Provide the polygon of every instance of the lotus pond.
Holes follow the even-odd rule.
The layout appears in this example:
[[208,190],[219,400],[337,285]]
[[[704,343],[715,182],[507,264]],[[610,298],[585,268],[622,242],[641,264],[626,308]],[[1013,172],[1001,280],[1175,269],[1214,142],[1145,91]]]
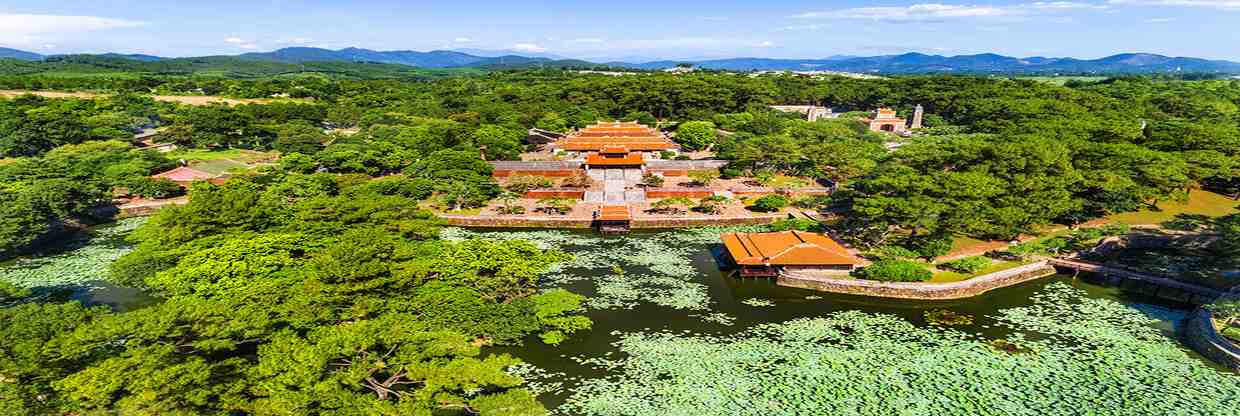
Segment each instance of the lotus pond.
[[563,287],[589,296],[589,313],[595,328],[554,348],[530,339],[524,346],[491,349],[516,355],[529,363],[513,370],[523,375],[555,413],[570,415],[888,415],[1221,414],[1240,412],[1240,376],[1227,373],[1184,348],[1174,337],[1186,311],[1178,305],[1137,297],[1060,275],[965,300],[929,302],[878,300],[775,286],[771,280],[744,280],[725,275],[717,266],[719,228],[610,237],[559,231],[474,232],[449,228],[443,237],[453,239],[473,237],[529,240],[545,248],[556,248],[575,254],[575,260],[546,274],[545,288]]

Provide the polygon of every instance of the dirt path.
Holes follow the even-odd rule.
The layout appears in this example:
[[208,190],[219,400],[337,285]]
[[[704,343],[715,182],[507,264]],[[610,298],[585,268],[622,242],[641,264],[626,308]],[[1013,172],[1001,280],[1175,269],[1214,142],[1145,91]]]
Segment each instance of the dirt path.
[[[237,99],[214,96],[184,96],[156,95],[150,97],[157,101],[170,102],[196,106],[200,106],[215,103],[221,103],[229,105],[250,104],[267,104],[279,101],[291,101],[287,99]],[[105,93],[81,92],[41,91],[9,90],[0,90],[0,97],[15,97],[26,94],[30,94],[47,98],[75,98],[90,99],[110,95]]]

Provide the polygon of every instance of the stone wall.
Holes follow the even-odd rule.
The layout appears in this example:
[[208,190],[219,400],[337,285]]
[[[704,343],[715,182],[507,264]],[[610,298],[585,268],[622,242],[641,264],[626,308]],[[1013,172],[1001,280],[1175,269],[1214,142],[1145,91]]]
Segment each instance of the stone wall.
[[586,229],[591,228],[593,220],[589,218],[549,218],[527,217],[486,217],[455,215],[439,215],[452,226],[486,228],[537,228],[560,229]]
[[646,218],[634,219],[631,223],[631,227],[635,229],[655,229],[678,228],[709,226],[727,226],[768,224],[780,219],[786,218],[786,214],[773,214],[748,217],[721,217],[717,216],[703,217],[657,218]]
[[797,287],[834,293],[889,298],[925,300],[946,300],[967,298],[977,296],[992,290],[1015,285],[1055,274],[1056,270],[1043,261],[993,273],[958,282],[938,283],[906,282],[882,282],[799,272],[795,273],[782,273],[775,282],[781,286]]
[[[560,218],[515,216],[507,217],[486,217],[444,214],[439,216],[447,221],[448,225],[475,228],[537,228],[560,229],[584,229],[593,227],[593,218]],[[667,218],[636,218],[631,221],[631,229],[665,229],[710,226],[760,225],[767,224],[786,217],[785,213],[739,217],[710,216]]]
[[1212,321],[1212,314],[1207,310],[1200,308],[1191,313],[1185,325],[1183,334],[1184,342],[1195,351],[1213,361],[1236,371],[1240,371],[1240,348],[1219,334]]

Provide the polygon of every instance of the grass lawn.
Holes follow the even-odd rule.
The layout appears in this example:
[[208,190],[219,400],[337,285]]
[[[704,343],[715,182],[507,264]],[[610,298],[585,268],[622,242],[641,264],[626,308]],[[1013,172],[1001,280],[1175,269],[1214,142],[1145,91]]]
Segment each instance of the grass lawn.
[[1018,261],[1004,261],[1002,262],[995,262],[990,266],[976,273],[968,274],[951,271],[945,271],[936,273],[928,282],[952,282],[965,280],[982,275],[996,272],[1020,266],[1026,263]]
[[188,162],[202,162],[229,159],[236,162],[243,163],[252,163],[276,157],[279,154],[275,152],[263,152],[251,150],[241,149],[209,150],[205,149],[185,149],[172,152],[167,155],[170,159],[182,159]]
[[251,169],[248,165],[228,159],[219,159],[199,162],[191,162],[189,167],[206,172],[216,174],[225,174],[240,171],[245,171]]
[[1216,193],[1200,190],[1195,190],[1190,193],[1188,202],[1163,202],[1158,204],[1158,210],[1149,210],[1111,215],[1105,218],[1111,222],[1121,222],[1132,225],[1158,224],[1171,219],[1176,215],[1181,213],[1206,215],[1214,217],[1226,215],[1238,212],[1237,207],[1240,202]]
[[780,188],[795,189],[807,187],[812,184],[812,181],[808,179],[783,175],[775,175],[774,177],[766,186],[774,188]]

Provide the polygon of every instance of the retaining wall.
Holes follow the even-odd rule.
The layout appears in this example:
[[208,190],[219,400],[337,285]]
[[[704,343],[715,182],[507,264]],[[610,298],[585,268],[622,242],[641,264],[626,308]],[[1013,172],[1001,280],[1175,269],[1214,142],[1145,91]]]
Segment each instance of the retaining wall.
[[847,278],[838,278],[801,272],[783,273],[777,277],[776,284],[782,286],[796,287],[835,293],[876,297],[921,300],[947,300],[974,297],[995,289],[1011,286],[1056,274],[1056,270],[1044,261],[1038,262],[981,276],[958,282],[939,283],[897,282],[884,282]]
[[1190,348],[1211,360],[1227,367],[1235,371],[1240,371],[1240,348],[1219,333],[1212,322],[1212,314],[1207,310],[1200,308],[1191,313],[1185,325],[1183,335],[1184,341]]
[[527,217],[485,217],[450,215],[439,215],[451,225],[463,227],[486,228],[538,228],[561,229],[586,229],[591,228],[593,220],[588,218],[583,219],[571,218],[549,218]]
[[[487,217],[456,215],[445,215],[439,216],[447,221],[449,225],[474,228],[523,228],[578,229],[593,228],[593,218],[566,218],[532,217],[515,216],[511,217]],[[786,217],[786,213],[766,215],[739,217],[725,217],[713,216],[666,218],[637,218],[632,220],[630,224],[632,229],[665,229],[710,226],[756,225],[767,224]]]
[[769,215],[746,217],[691,217],[669,218],[641,218],[632,220],[631,227],[635,229],[685,228],[689,227],[716,226],[758,225],[771,223],[780,219],[787,218],[786,214],[778,214],[776,215]]

